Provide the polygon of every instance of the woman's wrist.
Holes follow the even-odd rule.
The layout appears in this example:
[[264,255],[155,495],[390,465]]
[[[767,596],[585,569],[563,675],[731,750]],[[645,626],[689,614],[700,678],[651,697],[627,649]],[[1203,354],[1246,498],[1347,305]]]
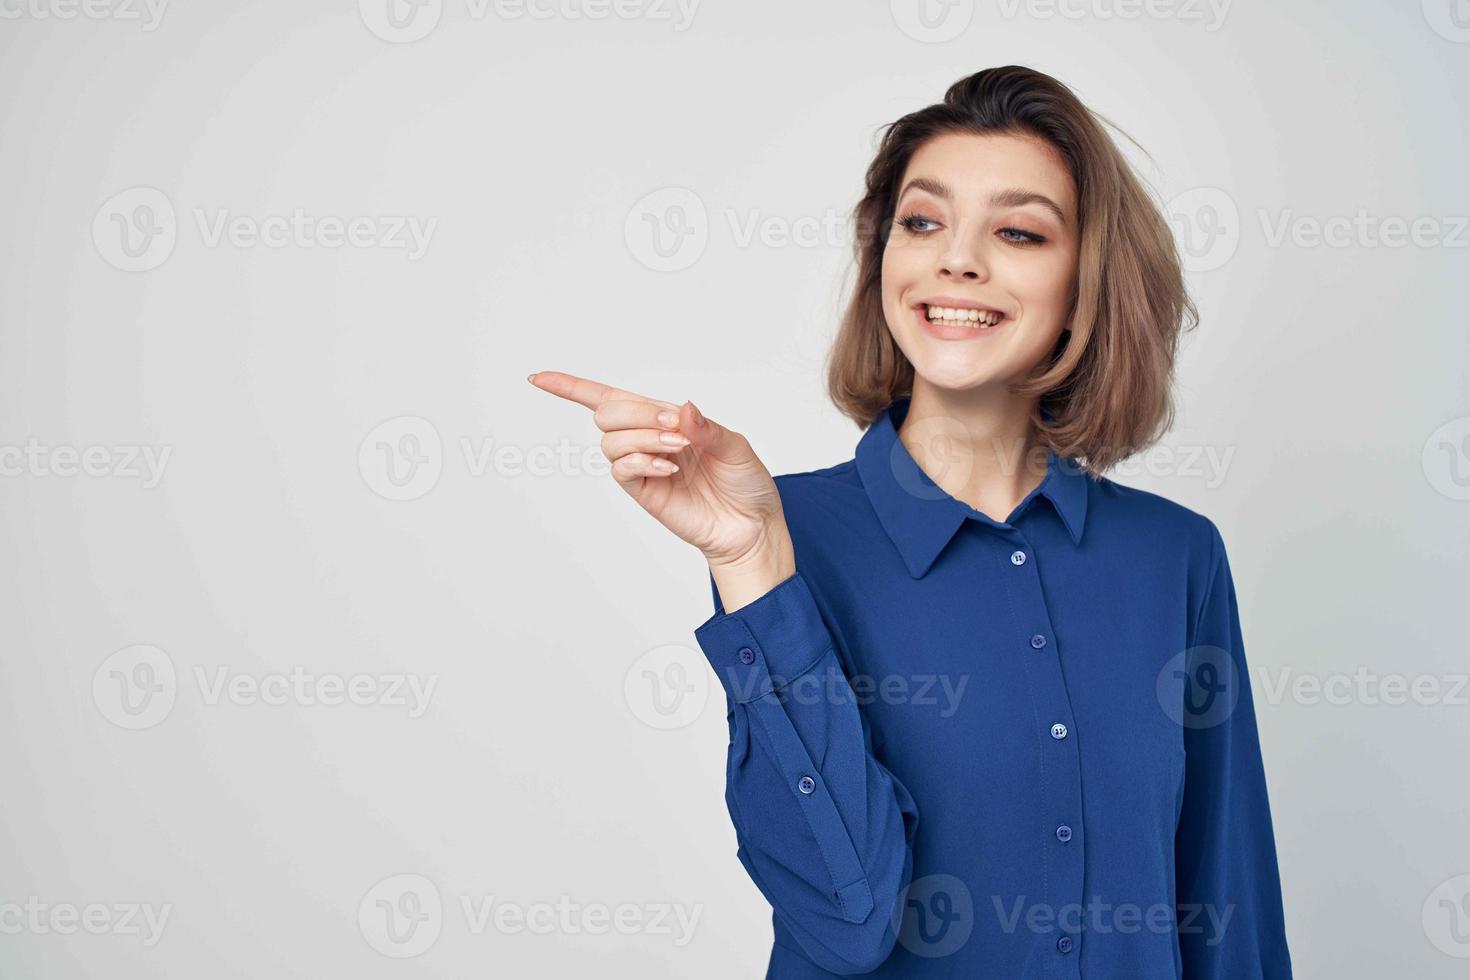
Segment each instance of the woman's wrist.
[[796,570],[793,543],[783,521],[781,526],[763,537],[761,543],[745,555],[735,560],[709,563],[709,570],[720,596],[721,603],[726,613],[733,612],[757,599],[793,575]]

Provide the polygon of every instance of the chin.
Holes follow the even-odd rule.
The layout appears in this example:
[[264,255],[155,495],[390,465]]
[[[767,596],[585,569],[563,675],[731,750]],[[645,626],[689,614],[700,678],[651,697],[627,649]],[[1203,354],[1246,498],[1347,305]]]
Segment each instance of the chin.
[[973,389],[1001,380],[991,365],[977,364],[972,361],[958,362],[947,359],[923,359],[913,362],[916,376],[930,386],[941,390],[959,392]]

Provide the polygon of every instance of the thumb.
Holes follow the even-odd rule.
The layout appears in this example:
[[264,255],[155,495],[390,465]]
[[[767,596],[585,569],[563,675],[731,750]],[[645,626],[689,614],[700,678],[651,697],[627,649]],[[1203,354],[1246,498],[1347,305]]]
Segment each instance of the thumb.
[[687,401],[680,408],[680,429],[690,440],[693,447],[717,459],[732,463],[742,462],[750,454],[745,439],[737,433],[704,416],[692,401]]

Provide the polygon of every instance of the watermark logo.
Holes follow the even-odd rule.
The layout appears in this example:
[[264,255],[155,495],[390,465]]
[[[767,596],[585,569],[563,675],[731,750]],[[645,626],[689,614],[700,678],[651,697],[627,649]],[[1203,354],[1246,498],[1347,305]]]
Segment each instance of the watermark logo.
[[152,270],[163,264],[173,252],[178,236],[178,226],[172,201],[161,191],[153,187],[140,186],[121,191],[103,203],[95,215],[92,230],[93,242],[102,258],[113,267],[126,272],[142,272]]
[[[1450,214],[1376,214],[1361,206],[1352,212],[1321,215],[1300,213],[1291,208],[1256,208],[1255,213],[1264,246],[1269,249],[1295,248],[1370,249],[1470,249],[1470,216]],[[1201,273],[1220,268],[1235,257],[1244,231],[1239,207],[1226,191],[1212,187],[1199,187],[1180,193],[1167,204],[1167,213],[1185,269]]]
[[1198,187],[1181,193],[1168,202],[1166,209],[1180,252],[1185,270],[1197,272],[1211,271],[1224,265],[1233,257],[1239,245],[1241,229],[1239,211],[1232,197],[1222,189],[1211,187]]
[[204,704],[212,707],[225,703],[246,707],[254,705],[316,707],[334,707],[341,706],[406,708],[409,719],[419,719],[427,711],[439,680],[439,675],[353,673],[345,676],[333,673],[314,674],[298,664],[288,672],[271,672],[259,676],[233,671],[228,666],[218,666],[211,672],[196,664],[193,674]]
[[725,216],[733,242],[737,248],[745,249],[758,242],[761,246],[771,249],[794,247],[809,249],[823,248],[836,249],[845,247],[851,240],[847,230],[845,216],[833,209],[827,209],[819,215],[800,215],[793,217],[766,214],[759,209],[752,209],[743,214],[738,209],[726,208]]
[[[473,23],[493,19],[499,22],[530,21],[602,21],[611,18],[626,21],[668,22],[675,33],[682,33],[691,27],[700,0],[464,0],[463,15]],[[413,43],[426,37],[438,27],[444,11],[444,0],[359,0],[359,15],[368,30],[382,40],[396,44]]]
[[256,248],[341,249],[403,251],[408,262],[418,261],[426,254],[438,224],[438,217],[421,218],[415,215],[356,215],[349,217],[311,214],[297,206],[289,213],[260,215],[238,214],[224,208],[214,210],[195,208],[192,212],[199,235],[205,247],[213,249],[225,244],[241,249]]
[[1424,444],[1422,452],[1422,466],[1425,477],[1435,491],[1452,500],[1463,501],[1470,500],[1470,415],[1448,421],[1432,432]]
[[153,32],[160,25],[170,0],[0,0],[0,20],[18,21],[24,19],[43,21],[57,20],[66,21],[81,19],[92,21],[139,22],[143,32]]
[[1422,0],[1422,9],[1424,18],[1432,30],[1441,37],[1456,43],[1470,43],[1470,0]]
[[[1233,903],[1222,906],[1206,903],[1154,903],[1143,907],[1135,903],[1111,903],[1094,894],[1086,903],[1068,903],[1058,906],[1047,903],[1029,903],[1024,895],[1008,899],[992,894],[991,900],[1001,931],[1009,935],[1024,931],[1040,935],[1050,935],[1058,931],[1068,934],[1115,934],[1131,935],[1146,932],[1158,935],[1203,935],[1206,947],[1217,947],[1225,938],[1236,907]],[[1064,935],[1060,941],[1072,943],[1071,935]]]
[[636,261],[653,271],[664,272],[680,271],[689,268],[702,256],[708,244],[710,232],[709,220],[704,203],[694,191],[681,187],[667,187],[646,195],[633,205],[625,219],[624,232],[626,246]]
[[143,947],[155,947],[160,940],[173,909],[172,902],[156,907],[149,903],[120,903],[110,904],[95,902],[79,905],[69,902],[49,903],[33,895],[24,904],[17,902],[0,903],[0,935],[74,935],[80,931],[92,935],[108,935],[138,938]]
[[437,27],[443,13],[443,0],[359,0],[358,4],[360,17],[368,30],[382,40],[392,43],[410,43],[423,39]]
[[432,491],[439,481],[443,467],[442,443],[437,428],[426,419],[415,416],[400,416],[384,421],[367,434],[359,448],[359,470],[368,488],[386,500],[405,501],[418,499]]
[[433,423],[418,416],[406,415],[387,420],[373,429],[359,445],[359,470],[367,487],[386,499],[398,501],[416,500],[428,494],[438,484],[446,465],[462,465],[465,474],[472,478],[496,477],[505,479],[567,477],[606,478],[612,469],[600,442],[589,445],[562,438],[551,444],[519,445],[499,442],[492,436],[462,434],[453,440],[458,453],[452,452]]
[[1274,215],[1265,208],[1258,211],[1263,236],[1269,248],[1279,248],[1288,242],[1296,248],[1314,248],[1325,245],[1330,248],[1402,248],[1408,246],[1426,249],[1451,248],[1470,248],[1470,217],[1449,215],[1420,215],[1412,217],[1397,215],[1375,215],[1362,207],[1351,215],[1339,214],[1321,217],[1285,209]]
[[971,449],[971,437],[968,429],[956,418],[943,415],[933,415],[908,423],[907,441],[896,439],[890,452],[889,466],[896,481],[910,495],[923,500],[939,500],[950,496],[941,485],[962,485],[967,481],[976,455]]
[[1014,20],[1022,11],[1031,19],[1048,20],[1058,17],[1069,20],[1088,19],[1106,21],[1113,20],[1130,21],[1145,18],[1152,20],[1171,20],[1186,23],[1203,23],[1205,32],[1212,33],[1223,27],[1232,0],[998,0],[1003,18]]
[[564,893],[554,901],[517,902],[493,895],[459,894],[458,901],[447,908],[435,884],[420,874],[396,874],[374,884],[358,905],[359,932],[373,949],[389,958],[404,959],[422,955],[438,941],[449,919],[448,909],[456,904],[468,935],[603,935],[614,932],[620,935],[670,936],[675,947],[684,947],[691,941],[703,910],[702,903],[691,906],[670,902],[581,902]]
[[554,902],[539,901],[526,903],[509,901],[492,896],[459,896],[468,931],[478,937],[493,928],[497,934],[568,935],[605,935],[611,931],[621,935],[671,936],[675,948],[685,947],[692,939],[704,906],[669,902],[624,902],[613,905],[603,902],[581,902],[564,893]]
[[138,479],[143,490],[151,490],[160,484],[172,453],[173,446],[133,445],[46,445],[31,435],[24,445],[0,443],[0,477],[43,477],[72,478],[79,475],[96,478]]
[[166,652],[154,646],[141,644],[121,649],[104,660],[94,674],[92,688],[94,704],[107,720],[124,729],[139,730],[150,728],[165,720],[173,709],[178,693],[178,683],[174,664]]
[[1411,705],[1422,707],[1470,707],[1470,674],[1462,673],[1408,675],[1400,673],[1381,674],[1363,665],[1350,673],[1341,671],[1324,674],[1298,673],[1289,667],[1273,672],[1269,666],[1263,665],[1255,670],[1268,704],[1277,705],[1289,697],[1294,704],[1305,706],[1330,705],[1394,706]]
[[1166,715],[1177,724],[1189,729],[1212,728],[1228,720],[1234,712],[1240,696],[1237,667],[1228,650],[1210,645],[1200,645],[1180,652],[1168,661],[1157,676],[1156,689],[1158,700]]
[[[440,679],[438,675],[356,673],[348,675],[310,672],[299,664],[288,670],[255,675],[236,671],[223,664],[210,669],[195,664],[192,674],[201,704],[210,708],[226,704],[242,707],[264,706],[335,707],[340,706],[405,708],[410,719],[420,719],[428,709]],[[170,655],[155,646],[141,644],[125,648],[107,657],[94,674],[92,690],[94,704],[106,720],[131,731],[154,727],[169,717],[183,687]]]
[[1438,950],[1448,956],[1461,959],[1470,959],[1470,874],[1463,874],[1444,881],[1434,888],[1426,899],[1422,908],[1422,924],[1426,936]]
[[1183,478],[1200,479],[1207,489],[1215,489],[1224,483],[1229,466],[1237,450],[1236,446],[1158,444],[1141,453],[1129,457],[1116,464],[1108,473],[1113,479],[1143,476],[1158,478]]
[[371,947],[384,956],[400,959],[419,956],[433,946],[441,934],[444,917],[440,893],[432,881],[419,874],[398,874],[384,879],[373,886],[361,900],[358,911],[358,923],[361,934]]
[[903,34],[922,43],[942,43],[955,39],[967,29],[973,19],[975,8],[974,0],[890,0],[890,13],[895,24]]
[[897,900],[891,913],[891,923],[898,942],[911,953],[924,958],[939,958],[951,955],[967,944],[975,924],[973,897],[968,887],[961,879],[949,874],[933,874],[914,879]]
[[824,664],[791,678],[775,673],[762,674],[732,667],[728,669],[728,686],[732,695],[743,702],[759,695],[764,678],[768,675],[773,690],[778,691],[783,704],[812,705],[822,704],[866,706],[876,702],[892,706],[911,706],[919,708],[936,708],[939,719],[949,719],[956,714],[970,678],[969,674],[958,675],[922,673],[909,675],[893,673],[877,675],[864,673],[846,674],[830,659]]
[[[859,242],[881,237],[887,241],[886,231],[873,228],[867,219],[831,208],[808,214],[776,214],[757,207],[726,207],[712,214],[702,198],[691,189],[679,187],[658,189],[635,202],[624,219],[625,244],[636,261],[654,271],[683,271],[700,260],[717,230],[724,229],[731,247],[740,250],[755,248],[846,251],[857,236]],[[903,248],[902,238],[888,243],[888,248]]]
[[691,724],[702,715],[708,699],[708,672],[705,668],[705,659],[684,646],[672,644],[650,649],[634,660],[624,676],[624,698],[634,716],[651,727],[662,730],[678,729]]
[[[288,212],[259,215],[236,213],[227,208],[194,208],[189,211],[200,242],[205,248],[216,249],[226,245],[240,249],[338,249],[403,251],[408,261],[418,261],[428,252],[439,218],[395,214],[342,216],[330,214],[311,214],[299,206]],[[101,205],[94,216],[92,238],[99,255],[112,267],[127,272],[145,272],[158,268],[173,254],[180,235],[180,222],[170,198],[157,188],[139,186],[119,192]]]

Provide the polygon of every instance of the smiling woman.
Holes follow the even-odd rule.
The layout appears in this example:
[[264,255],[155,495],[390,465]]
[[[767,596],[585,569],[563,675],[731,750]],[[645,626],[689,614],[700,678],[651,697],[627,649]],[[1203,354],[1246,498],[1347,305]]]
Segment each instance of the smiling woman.
[[[1173,423],[1169,387],[1179,333],[1197,324],[1168,223],[1095,116],[1063,84],[1034,70],[1013,66],[979,72],[953,84],[942,101],[891,123],[867,172],[865,193],[856,209],[858,278],[829,360],[827,389],[838,408],[867,427],[894,398],[933,378],[948,388],[971,389],[1008,377],[1012,396],[1035,402],[1030,424],[1042,445],[1078,456],[1097,475],[1157,440]],[[990,330],[958,331],[943,310],[996,310],[1003,318]],[[933,343],[974,339],[987,345]]]
[[888,126],[856,214],[858,278],[828,364],[829,396],[865,430],[848,462],[773,478],[744,436],[682,405],[548,370],[530,382],[591,409],[615,478],[648,513],[706,557],[715,612],[694,633],[728,697],[727,801],[741,863],[774,912],[768,979],[836,976],[1285,980],[1291,976],[1272,826],[1234,588],[1223,539],[1211,519],[1157,495],[1115,484],[1101,473],[1156,440],[1172,419],[1169,391],[1178,336],[1195,318],[1166,221],[1091,112],[1059,81],[1025,67],[986,69],[952,85],[944,100]]

